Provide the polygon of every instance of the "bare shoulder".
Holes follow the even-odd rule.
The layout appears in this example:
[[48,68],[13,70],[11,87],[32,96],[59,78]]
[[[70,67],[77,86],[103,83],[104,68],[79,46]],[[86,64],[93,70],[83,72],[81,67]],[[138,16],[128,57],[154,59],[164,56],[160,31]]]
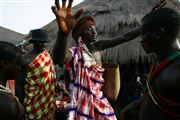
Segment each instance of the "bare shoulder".
[[168,66],[167,70],[164,72],[169,75],[165,77],[168,79],[171,79],[172,81],[177,82],[180,84],[180,59],[176,61],[175,62]]
[[99,51],[106,49],[106,45],[107,47],[106,43],[107,45],[109,41],[107,40],[100,40],[96,41],[91,44],[94,50]]
[[176,96],[179,94],[180,94],[180,60],[178,60],[168,66],[167,68],[163,70],[157,78],[155,83],[157,87],[158,92],[162,95],[167,97],[168,98],[172,99],[172,100],[180,102],[180,98]]

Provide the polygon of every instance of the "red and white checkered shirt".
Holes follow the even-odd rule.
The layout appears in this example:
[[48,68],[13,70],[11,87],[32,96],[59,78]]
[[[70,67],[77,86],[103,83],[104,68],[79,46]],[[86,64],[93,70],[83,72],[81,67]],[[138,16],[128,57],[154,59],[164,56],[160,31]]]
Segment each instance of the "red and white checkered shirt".
[[55,77],[56,77],[53,63],[51,57],[45,49],[44,52],[43,52],[36,57],[27,67],[27,73],[25,89],[25,94],[24,104],[26,112],[26,115],[28,119],[34,119],[32,120],[38,119],[42,119],[43,116],[52,112],[55,107]]
[[93,65],[90,67],[86,67],[84,63],[83,56],[82,57],[83,48],[79,46],[78,47],[74,47],[69,50],[72,52],[73,60],[73,68],[74,78],[72,73],[72,82],[70,87],[72,92],[71,93],[71,102],[69,110],[69,120],[116,120],[116,117],[113,109],[106,98],[103,95],[101,88],[104,84],[104,80],[102,77],[102,75],[104,71],[104,69],[99,66]]

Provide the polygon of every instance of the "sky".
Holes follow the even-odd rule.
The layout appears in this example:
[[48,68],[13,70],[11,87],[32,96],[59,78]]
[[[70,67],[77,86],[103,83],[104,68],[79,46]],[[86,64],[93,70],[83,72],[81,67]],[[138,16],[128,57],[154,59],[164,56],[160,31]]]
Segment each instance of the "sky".
[[[49,23],[53,20],[55,19],[55,17],[51,10],[51,6],[55,5],[54,4],[54,0],[0,0],[0,26],[10,29],[23,34],[28,34],[30,30],[43,27],[44,26]],[[83,1],[84,0],[74,0],[73,6],[74,5],[75,5]]]
[[[23,34],[28,34],[31,29],[35,29],[40,28],[49,23],[53,20],[55,19],[55,17],[51,10],[51,6],[55,5],[54,4],[54,0],[0,0],[0,26],[10,29]],[[74,0],[73,6],[83,1],[84,0]]]

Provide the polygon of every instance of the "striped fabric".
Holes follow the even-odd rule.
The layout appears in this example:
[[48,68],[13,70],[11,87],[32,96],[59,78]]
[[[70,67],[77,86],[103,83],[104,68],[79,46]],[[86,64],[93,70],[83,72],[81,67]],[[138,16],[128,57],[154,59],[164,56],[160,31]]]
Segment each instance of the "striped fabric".
[[[103,95],[101,88],[104,84],[104,80],[102,77],[102,75],[104,71],[104,69],[99,66],[92,64],[90,67],[88,62],[88,66],[85,66],[85,63],[83,58],[83,54],[81,54],[85,52],[83,46],[79,45],[78,47],[74,47],[69,50],[72,52],[73,58],[73,70],[75,75],[74,79],[72,79],[71,90],[71,101],[69,111],[69,120],[116,120],[116,118],[113,110],[108,101]],[[73,78],[73,73],[72,76],[71,78]]]
[[26,113],[28,119],[40,119],[44,116],[43,115],[47,114],[55,108],[55,73],[53,63],[50,56],[46,50],[43,51],[45,52],[43,52],[39,55],[28,65],[27,70],[27,75],[25,89],[25,97],[24,102]]

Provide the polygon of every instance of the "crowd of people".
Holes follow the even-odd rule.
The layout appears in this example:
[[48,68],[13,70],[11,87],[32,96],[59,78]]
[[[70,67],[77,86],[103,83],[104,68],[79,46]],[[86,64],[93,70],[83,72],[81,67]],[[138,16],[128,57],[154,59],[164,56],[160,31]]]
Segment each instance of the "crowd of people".
[[[110,41],[106,40],[102,40],[96,41],[97,37],[96,23],[92,16],[82,16],[83,10],[82,8],[73,15],[72,12],[72,2],[74,1],[70,0],[66,7],[66,0],[62,0],[62,8],[59,3],[59,0],[55,0],[55,5],[51,8],[56,17],[57,24],[59,29],[57,39],[53,49],[52,57],[46,49],[46,46],[49,42],[47,31],[40,29],[32,30],[29,42],[33,44],[33,50],[24,53],[16,46],[8,42],[0,41],[0,120],[56,120],[117,120],[115,113],[107,98],[111,98],[112,101],[117,99],[113,97],[106,96],[102,88],[105,85],[106,81],[103,77],[104,68],[102,66],[101,55],[103,54],[102,50],[119,45],[124,42],[130,41],[139,36],[143,39],[140,42],[146,53],[156,53],[157,59],[150,72],[146,81],[146,89],[142,97],[126,106],[121,112],[121,120],[180,120],[180,97],[177,95],[180,94],[180,61],[180,46],[178,36],[179,38],[180,26],[180,14],[171,8],[163,7],[167,2],[164,0],[160,0],[152,9],[152,10],[143,17],[141,26],[133,29],[117,37]],[[67,49],[67,40],[72,30],[72,36],[76,43],[75,46]],[[15,80],[15,94],[5,86],[8,80]],[[57,72],[63,73],[61,76],[57,76]],[[114,81],[114,84],[119,83],[118,81]],[[111,88],[110,89],[115,90],[115,88]]]

